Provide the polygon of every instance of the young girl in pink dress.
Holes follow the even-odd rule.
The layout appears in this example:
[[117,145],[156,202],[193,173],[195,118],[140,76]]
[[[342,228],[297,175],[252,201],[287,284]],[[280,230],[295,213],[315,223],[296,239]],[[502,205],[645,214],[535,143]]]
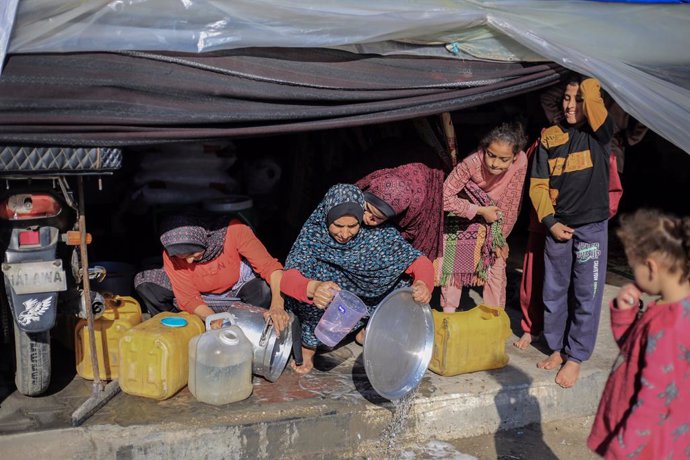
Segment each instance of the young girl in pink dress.
[[441,286],[441,302],[444,312],[453,312],[458,307],[463,286],[484,286],[483,299],[485,305],[504,308],[506,295],[506,260],[508,256],[508,247],[505,239],[510,233],[518,216],[527,166],[527,158],[522,150],[526,139],[520,123],[505,123],[491,130],[480,143],[480,148],[457,165],[445,181],[443,189],[444,211],[451,213],[446,217],[444,227],[443,257],[437,261],[438,282]]
[[[629,264],[633,269],[635,281],[622,287],[610,307],[613,334],[620,348],[620,354],[607,381],[588,442],[589,448],[606,458],[664,459],[689,457],[690,451],[690,217],[681,219],[650,210],[641,210],[630,216],[623,216],[618,234],[623,243]],[[642,292],[661,297],[644,308],[640,300]]]

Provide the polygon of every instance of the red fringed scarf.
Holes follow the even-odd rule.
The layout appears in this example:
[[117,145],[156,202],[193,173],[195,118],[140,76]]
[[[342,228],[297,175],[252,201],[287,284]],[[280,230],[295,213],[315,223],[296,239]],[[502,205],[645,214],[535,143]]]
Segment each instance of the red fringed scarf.
[[[501,230],[502,226],[502,218],[491,224],[487,224],[482,217],[476,216],[472,221],[449,214],[445,219],[444,230],[442,263],[438,267],[438,277],[440,285],[461,286],[481,286],[486,282],[488,269],[495,263],[495,249],[504,246],[506,242]],[[478,185],[469,180],[462,191],[466,199],[479,206],[495,206],[494,201]]]

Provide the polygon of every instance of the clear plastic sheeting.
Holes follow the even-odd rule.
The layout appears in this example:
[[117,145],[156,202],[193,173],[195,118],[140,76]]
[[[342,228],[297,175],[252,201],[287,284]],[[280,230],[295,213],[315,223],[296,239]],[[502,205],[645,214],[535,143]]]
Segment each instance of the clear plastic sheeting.
[[0,4],[0,72],[2,69],[2,64],[9,44],[10,34],[13,27],[18,1],[19,0],[3,0]]
[[[342,0],[261,1],[257,0],[119,0],[109,1],[23,0],[19,6],[8,53],[138,50],[204,52],[247,47],[295,47],[308,48],[370,45],[368,49],[383,42],[404,42],[406,53],[410,52],[409,44],[436,45],[458,54],[484,60],[532,61],[541,57],[577,71],[596,76],[625,110],[686,151],[690,152],[690,132],[686,128],[690,113],[690,9],[684,5],[648,5],[629,3],[605,3],[584,1],[516,0],[418,0],[414,2]],[[9,30],[12,18],[5,14],[1,30]]]

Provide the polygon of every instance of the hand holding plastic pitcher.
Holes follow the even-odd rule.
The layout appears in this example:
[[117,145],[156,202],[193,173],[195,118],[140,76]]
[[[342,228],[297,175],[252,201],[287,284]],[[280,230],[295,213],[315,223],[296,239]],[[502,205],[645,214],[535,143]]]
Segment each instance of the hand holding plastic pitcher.
[[315,330],[316,337],[327,346],[332,347],[338,344],[354,327],[360,319],[366,315],[368,311],[366,306],[356,295],[344,290],[340,290],[333,298],[324,313]]
[[[335,294],[341,290],[340,286],[336,283],[332,281],[326,281],[322,282],[316,281],[311,281],[315,283],[311,286],[313,290],[311,297],[313,300],[315,306],[320,309],[326,309],[333,299]],[[308,286],[308,292],[310,287]]]

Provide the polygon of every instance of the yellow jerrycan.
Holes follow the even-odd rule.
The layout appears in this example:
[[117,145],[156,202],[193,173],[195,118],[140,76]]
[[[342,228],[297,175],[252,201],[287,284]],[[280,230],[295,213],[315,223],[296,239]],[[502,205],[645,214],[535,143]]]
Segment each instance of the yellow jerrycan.
[[123,335],[119,343],[120,361],[121,359],[119,385],[124,393],[160,400],[168,399],[188,384],[188,345],[191,338],[204,332],[204,324],[198,316],[185,312],[177,313],[163,312],[132,328]]
[[509,318],[503,309],[480,305],[467,311],[463,311],[452,313],[432,312],[435,330],[433,351],[429,369],[440,375],[450,376],[484,370],[500,368],[506,365],[509,359],[505,351],[505,341],[511,335]]
[[[133,297],[117,296],[104,296],[105,308],[102,316],[94,321],[94,327],[96,351],[100,379],[105,380],[117,379],[119,375],[119,340],[128,330],[141,322],[142,316],[140,305]],[[94,376],[91,361],[91,351],[86,320],[82,319],[77,322],[74,334],[76,369],[78,375],[84,379],[93,380]]]

